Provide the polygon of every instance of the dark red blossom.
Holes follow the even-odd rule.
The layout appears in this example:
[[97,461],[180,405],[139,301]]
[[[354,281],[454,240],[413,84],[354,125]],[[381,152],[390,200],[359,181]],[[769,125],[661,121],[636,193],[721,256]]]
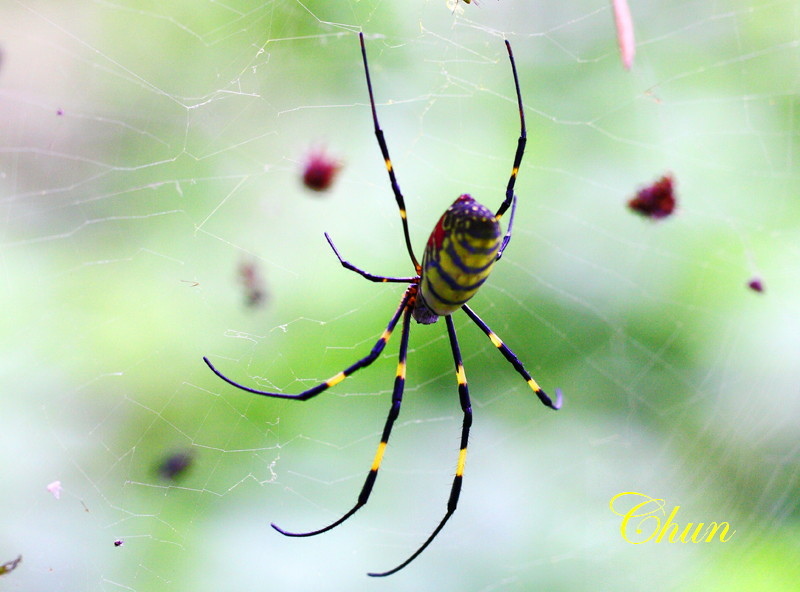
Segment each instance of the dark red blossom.
[[267,294],[259,268],[256,262],[244,260],[239,265],[238,272],[239,280],[244,289],[246,305],[256,307],[264,303],[266,299]]
[[661,219],[670,216],[673,212],[676,206],[676,199],[674,189],[674,182],[671,175],[668,173],[652,184],[639,190],[634,198],[628,200],[628,207],[632,210],[644,216],[654,219]]
[[764,288],[763,283],[761,279],[757,277],[753,277],[748,283],[747,286],[752,290],[759,293],[764,293]]
[[170,454],[162,459],[157,469],[158,474],[165,480],[176,480],[187,472],[193,463],[194,457],[191,451],[178,451]]
[[330,156],[321,148],[311,150],[304,165],[303,174],[303,182],[305,186],[312,190],[320,192],[330,188],[337,174],[341,167],[341,163],[336,159]]

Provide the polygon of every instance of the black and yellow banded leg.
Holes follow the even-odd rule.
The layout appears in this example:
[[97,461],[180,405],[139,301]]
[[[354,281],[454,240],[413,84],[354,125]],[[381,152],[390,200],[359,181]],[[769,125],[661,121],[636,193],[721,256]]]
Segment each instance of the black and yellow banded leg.
[[512,234],[514,217],[516,212],[517,198],[514,194],[512,200],[511,212],[509,218],[506,234],[505,234],[500,247],[497,253],[495,261],[499,261],[502,256],[505,249],[510,241]]
[[401,190],[395,175],[394,168],[391,160],[386,142],[384,137],[384,133],[380,126],[378,119],[371,82],[363,33],[359,33],[359,37],[369,96],[374,127],[374,132],[379,145],[401,218],[405,242],[408,253],[417,272],[420,273],[421,268],[419,263],[414,254],[409,233],[406,208]]
[[406,375],[406,363],[411,313],[411,309],[407,308],[404,314],[401,332],[401,339],[399,357],[393,391],[391,407],[384,426],[380,442],[375,453],[371,467],[355,505],[338,520],[322,528],[307,532],[292,532],[284,530],[273,523],[272,527],[283,535],[294,537],[304,537],[317,535],[328,531],[343,523],[367,503],[376,480],[391,433],[394,424],[399,415],[402,401]]
[[422,553],[436,537],[456,510],[462,486],[463,475],[465,466],[470,429],[472,424],[472,411],[467,382],[462,359],[454,325],[451,315],[445,316],[452,353],[454,358],[460,405],[463,415],[460,444],[456,470],[447,504],[446,513],[432,533],[418,549],[407,559],[402,563],[389,571],[377,573],[369,573],[368,575],[374,577],[382,577],[394,574],[408,565]]
[[277,393],[260,390],[237,383],[220,372],[207,357],[202,358],[210,369],[219,377],[228,383],[244,391],[259,395],[270,397],[305,401],[338,384],[360,369],[368,366],[376,360],[386,346],[401,315],[406,308],[410,297],[416,292],[416,286],[410,286],[405,292],[398,307],[381,336],[375,344],[369,354],[359,360],[350,366],[321,383],[298,394]]
[[381,283],[383,282],[412,283],[419,282],[419,276],[403,277],[395,277],[383,276],[372,274],[361,269],[349,262],[343,259],[334,244],[327,232],[324,235],[334,253],[337,257],[341,265],[348,270],[356,272],[369,281]]
[[[527,136],[524,115],[524,111],[516,66],[510,43],[506,40],[505,42],[512,69],[519,112],[520,122],[520,136],[518,139],[512,170],[505,193],[505,198],[496,214],[496,218],[499,220],[511,204],[514,198],[514,187],[524,153],[527,140]],[[504,244],[509,243],[506,239]]]
[[561,392],[557,388],[557,400],[553,402],[526,370],[518,358],[488,326],[479,316],[466,305],[461,308],[478,326],[489,338],[495,346],[512,365],[517,372],[525,379],[528,384],[544,405],[556,410],[560,408],[562,403]]

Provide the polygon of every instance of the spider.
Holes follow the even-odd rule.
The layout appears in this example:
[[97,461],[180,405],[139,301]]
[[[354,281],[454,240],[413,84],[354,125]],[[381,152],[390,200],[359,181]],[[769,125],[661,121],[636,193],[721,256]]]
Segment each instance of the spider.
[[[401,219],[406,248],[416,274],[408,277],[389,277],[372,274],[343,259],[327,232],[324,236],[342,266],[372,282],[391,282],[408,284],[398,306],[381,336],[367,355],[323,382],[298,394],[268,392],[243,385],[225,376],[204,356],[204,361],[219,378],[242,390],[262,396],[305,401],[340,383],[355,372],[372,364],[384,349],[398,323],[402,320],[399,355],[390,408],[371,467],[354,506],[336,521],[316,530],[305,532],[293,532],[272,524],[273,529],[288,537],[305,537],[324,533],[345,522],[367,503],[377,478],[393,426],[400,412],[406,373],[406,360],[411,318],[422,324],[432,324],[444,316],[455,366],[459,400],[463,416],[457,465],[444,516],[430,535],[406,560],[388,571],[368,573],[374,577],[388,576],[406,567],[424,551],[439,533],[456,510],[462,484],[472,417],[468,386],[452,315],[460,309],[481,329],[505,358],[524,379],[543,404],[555,410],[562,404],[559,390],[555,402],[541,389],[516,356],[476,313],[466,303],[477,292],[510,241],[516,202],[514,187],[526,144],[526,131],[521,94],[515,62],[510,43],[505,41],[513,75],[520,120],[520,132],[512,169],[502,204],[495,214],[467,194],[460,195],[438,221],[427,242],[421,265],[417,260],[410,241],[405,204],[377,115],[363,33],[359,37],[375,134],[388,174]],[[502,236],[499,220],[511,206],[511,212],[507,232]]]

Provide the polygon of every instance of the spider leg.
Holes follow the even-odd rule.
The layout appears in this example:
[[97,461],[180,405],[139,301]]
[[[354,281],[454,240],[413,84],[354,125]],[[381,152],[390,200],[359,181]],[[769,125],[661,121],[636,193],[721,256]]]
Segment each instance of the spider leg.
[[407,250],[413,264],[418,274],[421,269],[420,265],[414,254],[410,238],[408,226],[406,209],[402,193],[396,178],[383,131],[380,127],[376,109],[369,71],[366,51],[363,33],[359,33],[361,49],[374,126],[374,132],[376,137],[383,157],[397,205],[400,213],[405,241]]
[[509,221],[506,233],[496,256],[496,261],[500,259],[511,238],[514,218],[517,204],[517,198],[514,194],[512,201],[511,212],[509,217]]
[[367,503],[376,480],[394,423],[399,415],[405,382],[406,370],[406,362],[411,314],[411,309],[406,307],[403,319],[399,357],[393,391],[391,407],[384,426],[380,442],[378,446],[369,472],[364,483],[355,505],[338,520],[320,529],[308,532],[289,532],[272,523],[272,527],[282,534],[293,537],[303,537],[317,535],[328,531],[339,525],[348,519]]
[[539,398],[543,404],[555,410],[560,409],[562,402],[562,398],[560,390],[556,390],[557,397],[555,402],[543,391],[527,371],[517,357],[474,311],[466,305],[461,308],[489,338],[495,346],[512,365],[517,372],[523,377],[534,392]]
[[405,292],[398,307],[381,336],[367,355],[327,380],[298,394],[275,393],[251,388],[234,381],[223,374],[215,367],[207,357],[202,358],[212,371],[220,378],[239,389],[255,394],[270,397],[299,400],[307,400],[338,384],[358,370],[367,366],[374,362],[383,350],[399,320],[400,316],[408,307],[408,301],[417,288],[412,285]]
[[366,279],[373,282],[386,282],[409,283],[414,283],[419,281],[419,276],[409,277],[389,277],[372,274],[361,269],[349,262],[343,259],[334,244],[327,232],[326,231],[325,237],[338,259],[341,265],[347,269],[356,272]]
[[[507,39],[505,42],[511,64],[515,87],[519,113],[521,129],[513,164],[512,170],[505,194],[505,199],[495,215],[498,219],[504,214],[514,199],[514,187],[525,149],[527,138],[522,99],[516,66],[510,43]],[[504,240],[504,247],[510,239],[510,229],[509,231],[508,240]]]
[[383,577],[393,574],[407,566],[423,552],[439,533],[456,510],[461,490],[467,451],[467,447],[472,420],[472,411],[467,381],[454,325],[451,315],[446,315],[445,319],[447,324],[448,333],[455,365],[460,405],[463,413],[460,446],[456,470],[447,504],[446,513],[432,533],[418,549],[402,563],[389,571],[377,573],[373,572],[367,575],[374,577]]

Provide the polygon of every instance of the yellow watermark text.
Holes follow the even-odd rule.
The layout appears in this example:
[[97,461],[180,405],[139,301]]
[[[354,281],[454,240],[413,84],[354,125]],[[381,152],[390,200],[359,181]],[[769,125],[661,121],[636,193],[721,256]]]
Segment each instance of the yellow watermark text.
[[624,540],[632,544],[641,544],[649,542],[690,543],[712,542],[716,539],[720,542],[728,542],[736,531],[730,532],[729,522],[689,523],[681,527],[676,519],[681,506],[673,506],[668,515],[665,500],[654,498],[640,492],[623,492],[612,497],[609,504],[611,511],[621,517],[620,532]]

